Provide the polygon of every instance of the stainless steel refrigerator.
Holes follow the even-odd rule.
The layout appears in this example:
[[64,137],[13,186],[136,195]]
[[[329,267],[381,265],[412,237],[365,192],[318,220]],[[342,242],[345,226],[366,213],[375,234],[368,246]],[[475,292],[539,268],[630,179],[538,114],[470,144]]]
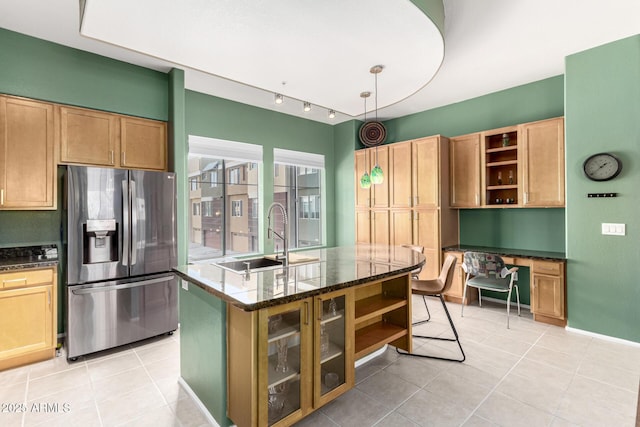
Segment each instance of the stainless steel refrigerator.
[[176,264],[176,202],[175,177],[173,173],[91,167],[69,166],[66,174],[67,216],[67,299],[66,333],[67,357],[72,360],[79,356],[174,331],[178,325],[178,295],[177,280],[171,270]]

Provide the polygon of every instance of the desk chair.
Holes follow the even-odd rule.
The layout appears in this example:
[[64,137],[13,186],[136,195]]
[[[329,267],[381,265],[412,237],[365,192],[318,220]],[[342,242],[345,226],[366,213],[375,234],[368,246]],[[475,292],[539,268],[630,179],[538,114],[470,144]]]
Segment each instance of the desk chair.
[[452,255],[447,255],[440,274],[438,278],[433,280],[412,280],[412,294],[422,295],[423,297],[430,296],[434,296],[439,297],[453,332],[455,338],[449,338],[418,335],[412,335],[412,337],[417,338],[433,339],[447,341],[456,341],[462,355],[461,359],[446,358],[442,357],[413,353],[404,352],[396,348],[396,351],[400,354],[412,356],[460,362],[463,362],[466,358],[460,342],[459,337],[444,300],[443,295],[451,286],[455,270],[456,258]]
[[[412,322],[412,326],[416,326],[428,322],[431,318],[431,316],[427,305],[426,296],[423,295],[423,300],[427,313],[427,319],[418,321],[413,323]],[[408,248],[413,250],[421,254],[425,253],[424,252],[424,247],[422,246],[405,244],[401,246],[407,248]],[[411,272],[413,280],[419,280],[419,276],[424,266],[420,266],[420,267],[416,269]]]
[[462,267],[466,274],[463,295],[463,303],[461,307],[461,317],[463,317],[464,303],[468,286],[474,287],[478,289],[479,297],[479,304],[481,308],[481,290],[483,289],[498,292],[508,293],[507,300],[507,328],[509,328],[509,319],[512,291],[515,287],[517,303],[518,315],[520,317],[520,305],[519,292],[517,284],[517,273],[518,267],[514,267],[507,269],[503,260],[500,256],[492,254],[479,252],[465,252]]

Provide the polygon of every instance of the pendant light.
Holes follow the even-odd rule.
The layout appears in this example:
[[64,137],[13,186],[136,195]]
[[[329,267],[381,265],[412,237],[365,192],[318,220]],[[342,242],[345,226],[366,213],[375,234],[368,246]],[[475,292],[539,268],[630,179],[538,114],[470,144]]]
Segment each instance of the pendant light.
[[[381,184],[384,179],[384,174],[378,163],[378,155],[377,153],[378,149],[376,145],[376,163],[374,167],[371,172],[371,182],[374,184]],[[377,95],[378,91],[377,84],[377,76],[382,70],[384,66],[378,65],[371,68],[370,72],[374,74],[375,78],[375,122],[378,123],[377,110]]]
[[374,74],[375,78],[375,89],[376,93],[375,104],[375,120],[367,121],[366,118],[366,97],[370,96],[370,92],[365,92],[361,93],[361,97],[365,98],[365,123],[360,127],[359,134],[360,141],[367,147],[376,147],[376,156],[375,165],[370,174],[367,174],[367,177],[372,184],[381,184],[384,180],[384,174],[382,169],[378,163],[377,146],[383,144],[386,137],[386,129],[382,123],[378,122],[377,117],[377,75],[381,72],[384,67],[381,65],[376,65],[370,68],[370,73]]
[[[363,189],[369,189],[371,186],[371,180],[367,169],[365,169],[365,171],[360,180],[360,187]],[[361,92],[360,97],[364,99],[365,122],[366,124],[366,111],[367,113],[366,104],[366,99],[370,96],[370,92]],[[367,153],[365,150],[365,168],[367,168]]]

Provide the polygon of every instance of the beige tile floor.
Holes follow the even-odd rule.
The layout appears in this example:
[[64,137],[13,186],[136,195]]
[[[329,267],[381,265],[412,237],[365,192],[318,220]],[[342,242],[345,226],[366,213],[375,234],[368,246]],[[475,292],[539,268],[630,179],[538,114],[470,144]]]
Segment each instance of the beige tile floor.
[[[459,305],[449,304],[450,311],[460,334],[467,359],[463,364],[400,356],[391,347],[381,356],[359,367],[356,372],[356,387],[300,422],[297,426],[554,426],[634,426],[640,376],[640,347],[614,343],[534,322],[526,309],[518,319],[512,312],[511,329],[507,329],[504,306],[487,303],[482,307],[467,307],[462,319]],[[0,412],[0,426],[154,426],[200,426],[209,424],[196,405],[177,383],[179,375],[179,331],[174,335],[150,340],[83,358],[71,364],[63,357],[0,373],[0,404],[23,404],[27,412]],[[438,301],[429,299],[432,321],[415,329],[426,334],[449,334],[448,325]],[[414,351],[450,354],[454,344],[415,339]],[[425,314],[422,302],[417,297],[414,301],[414,318],[419,319]],[[35,408],[48,408],[55,412],[36,412]]]

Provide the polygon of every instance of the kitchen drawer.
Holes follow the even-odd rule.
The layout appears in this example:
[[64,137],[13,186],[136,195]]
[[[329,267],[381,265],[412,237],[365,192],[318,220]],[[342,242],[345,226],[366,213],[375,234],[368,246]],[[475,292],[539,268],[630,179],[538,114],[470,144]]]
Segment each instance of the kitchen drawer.
[[28,270],[22,270],[0,273],[0,288],[5,289],[22,287],[49,283],[53,282],[53,268],[46,268],[48,269]]
[[545,274],[550,275],[558,276],[562,274],[562,263],[558,262],[534,261],[532,267],[533,273]]

